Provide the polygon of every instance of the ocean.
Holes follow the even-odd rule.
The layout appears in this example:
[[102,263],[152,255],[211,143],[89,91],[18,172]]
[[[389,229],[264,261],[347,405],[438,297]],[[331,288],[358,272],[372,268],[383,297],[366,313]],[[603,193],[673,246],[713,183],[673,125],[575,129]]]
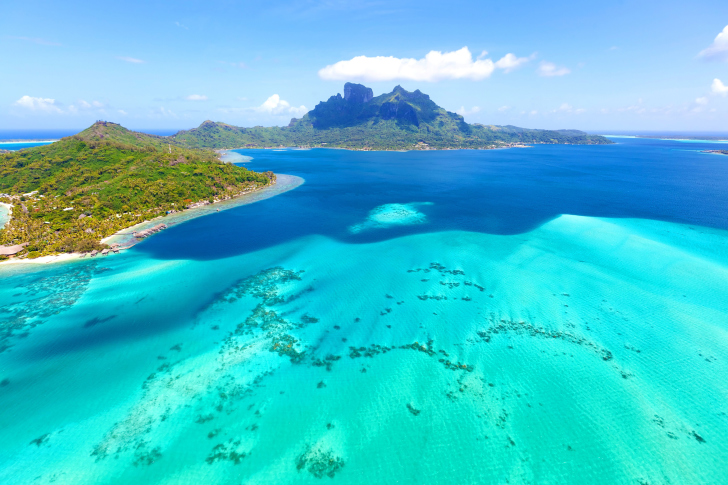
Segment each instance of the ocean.
[[0,483],[138,484],[237,483],[607,484],[728,483],[728,157],[701,152],[721,144],[617,137],[607,146],[550,146],[488,151],[358,152],[339,150],[237,150],[246,167],[299,177],[304,183],[276,196],[181,222],[120,254],[49,265],[2,265],[0,274]]

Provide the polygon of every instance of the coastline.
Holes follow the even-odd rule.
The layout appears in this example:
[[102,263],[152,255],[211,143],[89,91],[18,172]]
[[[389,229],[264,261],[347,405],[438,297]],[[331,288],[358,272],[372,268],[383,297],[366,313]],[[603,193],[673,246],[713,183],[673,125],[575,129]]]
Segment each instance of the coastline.
[[[276,182],[257,190],[236,197],[231,199],[188,209],[172,214],[151,219],[126,228],[104,238],[100,242],[106,244],[119,244],[121,250],[129,249],[143,240],[135,238],[133,233],[153,227],[161,222],[170,227],[198,217],[267,199],[294,189],[303,184],[305,180],[300,177],[284,174],[276,174]],[[63,253],[54,255],[43,256],[33,259],[10,259],[0,262],[0,268],[5,265],[18,264],[45,264],[65,262],[79,259],[83,253]],[[95,258],[108,257],[99,255]]]
[[82,253],[62,253],[60,254],[43,256],[33,259],[11,259],[0,261],[0,267],[7,265],[30,264],[47,264],[79,259]]
[[[188,209],[172,214],[151,219],[126,228],[104,238],[100,242],[106,244],[119,244],[121,250],[129,249],[143,240],[135,238],[133,233],[153,227],[161,222],[170,227],[192,219],[221,211],[267,199],[294,189],[303,184],[305,180],[300,177],[284,174],[276,174],[276,182],[257,190],[236,197],[231,199]],[[46,264],[78,260],[83,253],[62,253],[54,255],[43,256],[33,259],[10,259],[0,262],[0,268],[5,265],[16,264]],[[109,257],[98,255],[96,258]]]
[[[563,145],[574,146],[574,144],[563,143],[557,144],[536,143],[534,144],[510,144],[499,146],[492,146],[472,148],[463,147],[455,148],[430,148],[432,147],[421,148],[415,147],[407,149],[377,149],[327,146],[327,147],[296,146],[276,147],[242,147],[215,149],[213,150],[220,155],[220,159],[224,162],[231,163],[246,163],[254,158],[238,154],[234,154],[234,150],[263,150],[280,151],[293,150],[300,151],[318,149],[375,152],[397,152],[404,153],[420,151],[446,151],[469,150],[493,150],[515,148],[531,148],[535,145]],[[587,146],[595,146],[600,144],[584,144]]]
[[0,141],[0,145],[11,144],[35,143],[53,143],[58,141],[60,140],[49,140],[46,139],[42,140],[6,140]]
[[2,220],[5,218],[1,217],[0,218],[0,229],[2,229],[12,218],[12,204],[9,204],[4,202],[0,202],[0,206],[5,208],[7,211],[7,215],[5,220]]

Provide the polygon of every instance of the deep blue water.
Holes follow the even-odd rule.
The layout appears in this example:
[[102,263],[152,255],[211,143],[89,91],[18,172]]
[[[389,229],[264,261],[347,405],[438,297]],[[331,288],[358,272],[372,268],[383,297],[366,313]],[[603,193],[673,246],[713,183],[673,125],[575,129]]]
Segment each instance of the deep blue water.
[[728,157],[699,152],[721,145],[621,138],[611,146],[543,146],[510,150],[379,153],[332,150],[243,150],[248,168],[294,175],[270,189],[280,195],[224,210],[181,222],[119,254],[51,265],[0,265],[0,484],[330,483],[541,484],[725,483],[728,436]]
[[[254,158],[246,166],[253,170],[269,170],[301,176],[308,182],[296,190],[263,202],[192,221],[144,244],[138,249],[159,258],[213,259],[247,252],[312,234],[324,235],[349,243],[367,243],[420,232],[459,230],[497,234],[518,234],[528,231],[561,214],[622,218],[642,218],[728,229],[728,157],[702,153],[706,149],[715,149],[717,145],[646,139],[618,139],[618,144],[602,146],[535,146],[531,148],[481,151],[381,152],[359,152],[325,149],[303,151],[237,150],[242,154]],[[365,218],[372,208],[394,202],[433,202],[419,209],[427,215],[430,224],[391,227],[385,230],[353,234],[347,228]]]

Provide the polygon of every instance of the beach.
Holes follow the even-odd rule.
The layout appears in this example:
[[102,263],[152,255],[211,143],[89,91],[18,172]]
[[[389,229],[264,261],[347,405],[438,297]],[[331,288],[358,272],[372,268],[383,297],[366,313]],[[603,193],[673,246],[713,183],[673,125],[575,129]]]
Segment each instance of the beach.
[[[163,222],[168,227],[180,224],[191,219],[264,200],[294,189],[304,183],[304,178],[283,174],[276,174],[276,180],[273,184],[249,193],[243,194],[235,198],[189,209],[142,222],[119,231],[112,235],[102,239],[101,243],[110,245],[117,244],[123,249],[128,249],[142,240],[135,237],[134,233],[149,229]],[[50,255],[32,259],[16,259],[12,258],[4,261],[0,261],[0,266],[14,264],[43,264],[58,263],[81,258],[82,253],[64,253],[55,255]],[[0,223],[2,220],[2,213],[0,208]],[[0,204],[9,208],[10,204]],[[97,258],[106,257],[99,254]],[[109,256],[115,253],[110,252]]]

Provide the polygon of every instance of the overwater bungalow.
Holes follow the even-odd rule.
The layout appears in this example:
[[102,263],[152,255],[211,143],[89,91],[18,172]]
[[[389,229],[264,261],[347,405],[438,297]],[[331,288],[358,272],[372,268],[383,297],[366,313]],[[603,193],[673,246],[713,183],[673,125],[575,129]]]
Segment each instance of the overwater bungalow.
[[106,248],[102,250],[101,253],[103,256],[107,256],[109,254],[109,250]]

